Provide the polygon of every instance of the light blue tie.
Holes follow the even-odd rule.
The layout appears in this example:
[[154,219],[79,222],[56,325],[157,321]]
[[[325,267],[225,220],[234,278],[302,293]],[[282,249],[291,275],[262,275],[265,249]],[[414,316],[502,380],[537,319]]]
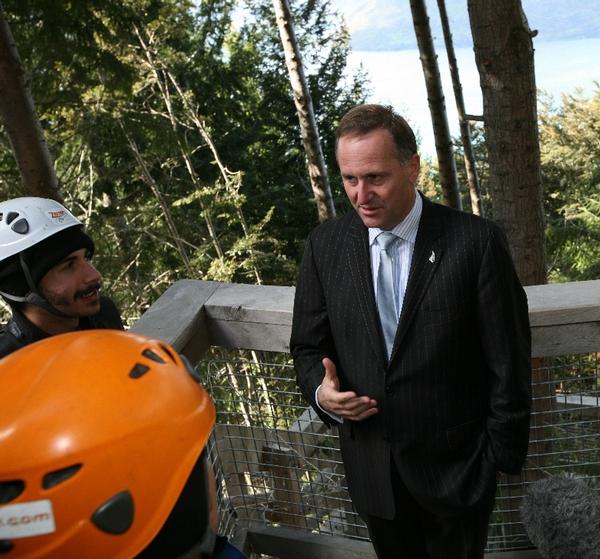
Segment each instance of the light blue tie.
[[391,253],[393,245],[399,238],[391,232],[382,232],[375,238],[380,248],[380,259],[377,278],[377,305],[381,324],[384,336],[388,360],[391,354],[398,323],[398,317],[396,311],[393,275],[393,262]]

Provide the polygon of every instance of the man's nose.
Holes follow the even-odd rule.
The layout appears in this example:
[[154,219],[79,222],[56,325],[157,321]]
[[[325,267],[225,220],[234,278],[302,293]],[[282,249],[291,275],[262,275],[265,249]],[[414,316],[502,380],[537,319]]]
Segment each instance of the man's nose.
[[86,261],[85,263],[84,274],[86,283],[97,282],[101,281],[102,277],[101,275],[91,262]]
[[360,180],[357,185],[356,189],[357,197],[357,202],[360,206],[360,204],[364,204],[369,202],[371,197],[371,191],[366,181]]

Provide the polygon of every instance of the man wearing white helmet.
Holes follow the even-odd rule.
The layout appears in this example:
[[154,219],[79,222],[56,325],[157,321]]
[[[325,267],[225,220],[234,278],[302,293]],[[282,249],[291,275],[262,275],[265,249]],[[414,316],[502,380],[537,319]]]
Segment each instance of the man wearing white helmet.
[[83,230],[82,224],[63,206],[54,200],[31,197],[22,197],[0,203],[0,294],[12,308],[12,317],[0,335],[0,358],[24,346],[50,336],[71,331],[98,328],[124,329],[117,309],[110,299],[100,296],[101,276],[90,261],[94,251],[94,242]]

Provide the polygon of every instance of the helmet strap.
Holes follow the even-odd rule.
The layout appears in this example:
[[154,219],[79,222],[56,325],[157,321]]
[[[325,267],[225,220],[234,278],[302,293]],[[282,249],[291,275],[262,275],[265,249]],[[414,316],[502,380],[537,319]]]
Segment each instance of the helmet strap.
[[29,267],[24,257],[23,251],[19,255],[19,259],[23,273],[25,277],[26,282],[31,292],[37,292],[37,289],[33,281]]
[[50,303],[38,290],[33,281],[29,267],[23,255],[23,251],[19,255],[19,259],[25,279],[30,291],[23,297],[16,296],[4,293],[0,293],[4,297],[16,302],[31,304],[42,308],[52,314],[61,318],[66,318],[70,319],[77,318],[76,316],[72,316],[62,312],[54,307]]
[[179,559],[209,559],[213,556],[217,535],[210,526],[208,527],[201,541],[185,553],[177,558]]

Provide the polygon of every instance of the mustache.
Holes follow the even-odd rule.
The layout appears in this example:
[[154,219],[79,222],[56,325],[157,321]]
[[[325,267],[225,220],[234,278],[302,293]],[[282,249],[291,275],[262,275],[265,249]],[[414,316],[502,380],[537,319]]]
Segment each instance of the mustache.
[[75,299],[79,298],[83,296],[91,290],[100,291],[101,287],[101,286],[100,282],[96,282],[92,284],[91,284],[84,289],[76,291],[76,292],[74,296]]

